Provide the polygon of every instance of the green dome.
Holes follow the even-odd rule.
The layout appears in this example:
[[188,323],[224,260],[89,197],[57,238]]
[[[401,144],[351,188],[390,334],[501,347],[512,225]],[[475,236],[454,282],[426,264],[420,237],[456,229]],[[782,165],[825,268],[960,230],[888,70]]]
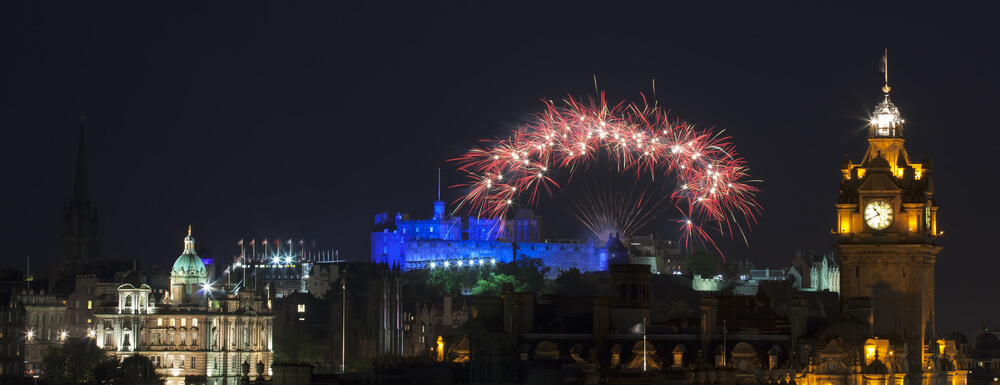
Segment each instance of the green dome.
[[204,274],[206,271],[206,267],[200,258],[194,253],[185,252],[177,258],[173,266],[172,271],[184,274]]
[[191,235],[191,231],[189,226],[189,235],[184,239],[185,248],[183,253],[176,260],[171,271],[180,275],[195,275],[202,276],[207,275],[206,267],[202,260],[200,259],[194,250],[194,239]]

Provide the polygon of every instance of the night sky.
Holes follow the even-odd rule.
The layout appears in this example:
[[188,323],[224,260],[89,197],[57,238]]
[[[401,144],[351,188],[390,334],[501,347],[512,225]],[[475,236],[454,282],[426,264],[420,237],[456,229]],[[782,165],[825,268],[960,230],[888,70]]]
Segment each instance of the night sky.
[[[1000,105],[995,1],[924,5],[911,2],[815,5],[797,1],[763,7],[762,2],[534,2],[525,4],[482,2],[212,2],[95,4],[84,2],[5,1],[0,6],[0,132],[4,133],[1,238],[5,266],[24,270],[27,255],[34,270],[52,267],[56,258],[62,209],[72,193],[80,115],[85,115],[90,195],[99,208],[102,257],[169,266],[179,253],[189,223],[199,244],[218,257],[232,257],[240,238],[303,239],[352,259],[367,259],[374,213],[404,211],[422,219],[430,216],[440,166],[445,187],[462,182],[451,160],[480,140],[504,135],[543,108],[541,100],[594,94],[594,76],[611,101],[654,98],[674,116],[702,127],[726,130],[758,179],[764,212],[747,241],[722,241],[727,258],[750,258],[758,267],[787,268],[796,249],[830,251],[841,161],[846,153],[858,162],[867,147],[866,116],[882,98],[878,61],[888,48],[892,99],[906,119],[906,147],[914,162],[931,153],[943,249],[937,264],[937,316],[940,334],[1000,324],[996,279],[1000,266],[995,247],[1000,209],[990,196],[995,190],[996,105]],[[542,209],[547,233],[567,237],[577,231],[566,213]],[[649,232],[669,235],[674,226],[664,217]],[[445,201],[454,201],[462,191],[444,190]]]

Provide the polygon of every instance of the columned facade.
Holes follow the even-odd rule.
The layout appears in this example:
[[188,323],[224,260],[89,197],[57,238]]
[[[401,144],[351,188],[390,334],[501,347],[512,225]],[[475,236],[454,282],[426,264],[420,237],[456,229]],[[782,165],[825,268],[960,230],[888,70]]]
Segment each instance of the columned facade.
[[[153,293],[149,286],[141,282],[138,272],[129,273],[119,287],[114,301],[109,302],[95,314],[95,338],[98,345],[120,360],[130,355],[139,354],[149,357],[156,365],[158,371],[167,377],[167,385],[179,385],[189,382],[205,383],[213,385],[240,384],[242,379],[271,379],[273,315],[266,291],[253,287],[235,286],[215,287],[202,275],[204,269],[199,270],[193,260],[193,239],[189,233],[185,243],[185,251],[175,264],[169,293]],[[162,298],[156,298],[156,294],[162,294]]]

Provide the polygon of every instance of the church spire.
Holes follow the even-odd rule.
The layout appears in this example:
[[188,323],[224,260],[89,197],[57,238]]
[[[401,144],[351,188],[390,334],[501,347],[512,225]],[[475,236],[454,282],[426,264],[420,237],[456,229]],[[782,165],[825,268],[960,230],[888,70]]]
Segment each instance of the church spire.
[[72,197],[75,200],[81,200],[83,203],[89,201],[88,186],[86,167],[85,142],[84,116],[80,116],[80,124],[78,148],[78,155],[75,174],[74,191]]
[[81,116],[78,147],[78,157],[76,167],[73,193],[63,210],[62,227],[62,234],[60,244],[60,265],[64,267],[75,264],[91,262],[99,258],[99,238],[97,210],[89,198],[86,163],[84,117]]

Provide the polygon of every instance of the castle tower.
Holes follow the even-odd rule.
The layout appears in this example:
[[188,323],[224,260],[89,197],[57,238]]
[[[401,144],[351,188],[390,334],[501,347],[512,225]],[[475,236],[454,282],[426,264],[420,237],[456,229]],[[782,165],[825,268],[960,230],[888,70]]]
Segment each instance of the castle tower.
[[910,373],[926,371],[931,347],[935,347],[934,302],[934,271],[937,256],[941,249],[937,244],[936,207],[929,157],[919,163],[911,163],[904,147],[903,124],[899,111],[889,99],[889,88],[886,81],[883,100],[876,108],[869,126],[869,146],[864,159],[858,165],[846,158],[842,164],[841,194],[837,202],[836,250],[841,260],[841,299],[850,314],[869,325],[874,336],[890,340],[897,349],[906,346],[905,357]]
[[198,256],[195,251],[194,244],[195,240],[191,234],[191,226],[187,235],[184,240],[185,247],[183,252],[176,260],[171,270],[170,277],[171,303],[189,303],[193,302],[192,296],[197,293],[202,286],[208,282],[208,277],[207,270],[203,262]]
[[64,207],[62,222],[59,255],[59,265],[64,268],[73,265],[91,262],[98,259],[99,255],[98,228],[98,221],[97,210],[89,198],[86,167],[85,142],[83,118],[81,116],[81,121],[78,146],[78,157],[76,167],[73,195]]

